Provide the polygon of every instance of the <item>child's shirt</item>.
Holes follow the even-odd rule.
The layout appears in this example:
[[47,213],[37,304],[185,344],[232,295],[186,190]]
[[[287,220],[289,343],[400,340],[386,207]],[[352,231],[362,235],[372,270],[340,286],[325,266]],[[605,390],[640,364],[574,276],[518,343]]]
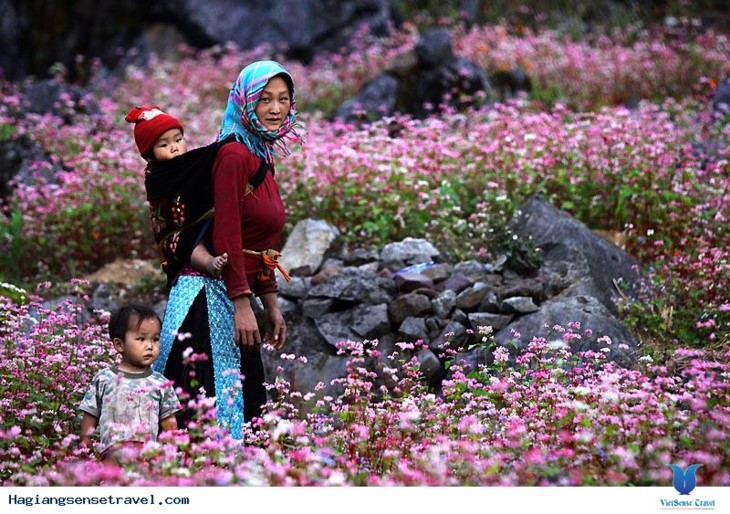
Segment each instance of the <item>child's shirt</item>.
[[97,418],[102,452],[115,444],[127,441],[145,441],[158,438],[159,422],[181,409],[181,405],[169,380],[159,373],[151,369],[139,374],[126,373],[115,366],[99,371],[94,378],[80,405],[81,410]]

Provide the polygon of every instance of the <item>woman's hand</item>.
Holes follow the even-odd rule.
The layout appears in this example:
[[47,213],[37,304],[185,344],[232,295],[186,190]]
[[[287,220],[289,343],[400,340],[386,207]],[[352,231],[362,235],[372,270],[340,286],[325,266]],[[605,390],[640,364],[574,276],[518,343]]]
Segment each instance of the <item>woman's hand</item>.
[[234,311],[234,322],[235,338],[236,344],[238,344],[242,351],[250,351],[261,345],[261,339],[256,318],[251,307],[249,296],[240,296],[233,299]]
[[277,297],[276,293],[263,294],[261,299],[265,309],[265,332],[264,341],[271,344],[277,350],[282,349],[286,341],[287,327],[277,301]]

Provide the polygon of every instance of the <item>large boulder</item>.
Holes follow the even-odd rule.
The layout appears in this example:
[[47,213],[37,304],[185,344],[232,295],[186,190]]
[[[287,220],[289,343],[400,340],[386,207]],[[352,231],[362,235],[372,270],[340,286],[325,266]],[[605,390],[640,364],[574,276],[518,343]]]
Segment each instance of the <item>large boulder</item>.
[[105,67],[113,69],[135,60],[144,62],[152,51],[157,53],[177,48],[180,42],[195,48],[204,48],[232,43],[242,49],[250,49],[268,44],[277,51],[285,51],[290,58],[308,61],[321,51],[335,51],[346,45],[354,34],[364,26],[376,33],[384,34],[395,20],[389,0],[350,0],[335,2],[324,0],[281,0],[264,2],[229,0],[190,0],[149,2],[144,0],[76,0],[72,2],[45,2],[38,0],[0,0],[0,42],[4,51],[0,55],[0,65],[6,78],[17,80],[29,75],[47,77],[52,66],[57,63],[63,64],[73,80],[84,79],[89,70],[92,59],[80,63],[75,60],[78,55],[99,58]]
[[326,253],[334,240],[339,234],[338,229],[322,220],[306,219],[297,223],[288,238],[282,250],[282,255],[279,260],[280,264],[292,273],[297,272],[307,275],[311,275],[318,271]]
[[411,114],[417,117],[424,117],[440,109],[442,103],[458,108],[463,108],[476,104],[481,93],[485,99],[492,97],[492,89],[484,71],[474,63],[453,53],[449,30],[442,28],[428,30],[418,39],[414,49],[394,58],[390,67],[364,86],[356,97],[345,101],[335,116],[348,122],[370,121],[397,113]]
[[546,276],[548,291],[554,294],[568,290],[572,296],[593,296],[614,314],[618,314],[617,300],[623,294],[629,294],[638,277],[638,266],[635,260],[622,249],[596,234],[583,224],[565,212],[558,209],[545,200],[542,196],[537,195],[530,198],[521,209],[513,231],[519,237],[531,238],[542,251],[543,261],[541,272]]
[[234,0],[184,0],[184,9],[170,8],[170,12],[180,25],[188,25],[202,37],[217,42],[231,41],[241,48],[253,48],[266,43],[280,50],[288,51],[291,57],[309,61],[318,52],[324,50],[331,51],[342,48],[361,27],[366,26],[377,32],[382,32],[393,19],[390,3],[386,0],[350,0],[334,2],[322,0],[283,0],[264,2],[242,2]]
[[338,110],[336,117],[347,120],[371,120],[378,119],[384,116],[393,114],[397,110],[399,79],[388,72],[381,72],[364,86],[356,97],[346,100]]
[[[538,311],[521,317],[508,325],[508,330],[501,330],[495,334],[495,342],[499,345],[505,346],[513,344],[518,348],[525,348],[534,337],[544,337],[552,340],[561,338],[562,332],[555,332],[554,327],[561,327],[567,329],[569,324],[581,328],[574,331],[579,337],[571,338],[569,342],[573,353],[589,351],[598,352],[605,348],[610,349],[606,356],[611,360],[627,365],[635,361],[640,343],[634,335],[597,299],[589,296],[561,296],[543,303]],[[514,337],[515,333],[521,334],[519,340]],[[606,337],[610,338],[610,345],[607,341]]]
[[56,162],[36,143],[25,134],[20,136],[0,141],[0,201],[9,199],[13,191],[12,182],[25,183],[31,183],[38,179],[43,180],[52,185],[57,182],[55,175],[61,168],[60,164]]

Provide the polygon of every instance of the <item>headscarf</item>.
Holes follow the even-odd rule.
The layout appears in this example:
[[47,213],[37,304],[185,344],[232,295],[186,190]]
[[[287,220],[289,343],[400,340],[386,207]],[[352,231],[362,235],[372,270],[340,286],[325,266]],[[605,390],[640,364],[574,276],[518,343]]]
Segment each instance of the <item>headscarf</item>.
[[[275,61],[257,61],[247,66],[242,70],[230,91],[227,105],[221,125],[218,140],[220,141],[232,135],[241,143],[247,146],[251,152],[273,164],[274,156],[287,156],[290,152],[287,144],[290,140],[303,145],[302,127],[298,124],[293,79],[281,64]],[[265,128],[256,115],[255,109],[263,90],[271,78],[280,75],[288,84],[290,92],[290,111],[278,131],[271,131]]]

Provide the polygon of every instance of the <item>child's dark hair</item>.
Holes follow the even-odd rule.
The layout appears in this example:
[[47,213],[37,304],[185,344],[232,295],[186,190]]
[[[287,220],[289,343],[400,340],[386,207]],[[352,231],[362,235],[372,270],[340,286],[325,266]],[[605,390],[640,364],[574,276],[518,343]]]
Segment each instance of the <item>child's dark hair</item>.
[[122,307],[111,315],[108,327],[109,335],[112,340],[117,339],[124,340],[125,335],[129,328],[131,321],[136,320],[137,329],[143,321],[150,319],[156,319],[161,325],[161,321],[157,313],[149,306],[138,304],[129,304]]

